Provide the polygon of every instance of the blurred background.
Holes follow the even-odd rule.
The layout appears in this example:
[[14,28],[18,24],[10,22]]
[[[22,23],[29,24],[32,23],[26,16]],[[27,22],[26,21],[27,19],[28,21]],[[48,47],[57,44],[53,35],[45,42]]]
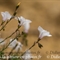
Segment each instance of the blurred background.
[[[44,28],[44,29],[49,31],[51,33],[52,37],[48,38],[50,37],[45,37],[39,42],[44,46],[42,47],[44,48],[40,49],[37,44],[35,44],[37,45],[30,50],[33,52],[40,52],[41,57],[42,56],[41,60],[45,60],[43,59],[49,60],[47,59],[51,60],[51,59],[52,58],[47,58],[46,56],[50,54],[50,51],[55,51],[60,52],[60,0],[0,0],[0,12],[4,11],[2,12],[7,11],[11,13],[9,14],[13,14],[13,13],[18,2],[21,2],[21,4],[18,10],[17,15],[18,16],[23,16],[23,17],[31,20],[32,21],[31,25],[27,39],[28,39],[28,46],[26,48],[30,47],[34,42],[35,41],[38,39],[39,33],[37,29],[39,25],[40,26]],[[1,32],[1,37],[4,38],[11,34],[17,27],[17,20],[15,20],[13,19],[6,27],[5,31],[1,31],[0,34]],[[2,21],[2,17],[0,13],[0,24]],[[33,60],[37,60],[39,59],[35,59]],[[56,59],[52,59],[53,60],[54,60]],[[57,60],[59,60],[58,58]],[[46,53],[47,52],[49,53]]]

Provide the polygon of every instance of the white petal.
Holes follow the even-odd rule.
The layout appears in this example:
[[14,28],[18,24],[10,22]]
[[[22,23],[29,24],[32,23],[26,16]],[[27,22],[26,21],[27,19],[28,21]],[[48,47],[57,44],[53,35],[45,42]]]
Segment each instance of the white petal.
[[7,19],[10,19],[11,17],[10,13],[6,11],[5,14],[6,12]]
[[20,16],[22,17],[18,17],[18,18],[20,22],[19,26],[20,25],[22,25],[24,28],[24,32],[26,32],[27,33],[30,27],[30,23],[33,22],[29,20],[24,18],[25,17]]
[[3,21],[7,20],[6,19],[6,14],[3,12],[1,12],[2,18],[3,16]]
[[50,33],[45,31],[41,33],[40,34],[40,38],[43,38],[45,36],[51,37],[53,35],[50,35]]
[[3,21],[9,20],[11,18],[11,14],[10,16],[9,12],[5,11],[6,12],[1,12],[2,18],[3,16]]
[[27,23],[32,23],[32,21],[27,19],[26,20]]
[[23,56],[24,58],[22,59],[26,60],[30,60],[31,58],[31,53],[29,49],[27,52],[26,50],[26,52]]
[[41,27],[39,25],[38,30],[40,34],[39,35],[40,39],[41,39],[46,36],[51,37],[53,35],[49,34],[51,33],[45,30]]
[[40,33],[44,31],[44,29],[40,26],[39,25],[38,30]]
[[20,22],[19,26],[20,24],[20,26],[23,25],[24,21],[25,23],[25,17],[24,19],[21,15],[21,17],[18,17],[18,18]]
[[25,20],[25,18],[21,16],[20,15],[20,19]]
[[17,42],[19,46],[24,46],[19,42]]
[[18,44],[17,47],[16,46],[15,50],[18,51],[18,49],[22,50],[22,46],[24,46],[19,42],[16,43]]
[[26,32],[27,33],[30,27],[30,25],[31,21],[29,20],[25,20],[25,22],[23,24],[24,28],[24,32]]
[[[13,42],[12,40],[14,39],[10,39],[11,44],[8,46],[12,48],[15,47],[16,43],[17,45],[17,41],[16,38]],[[11,43],[11,41],[12,41],[12,42]]]
[[17,52],[20,46],[19,45],[15,48],[15,49]]

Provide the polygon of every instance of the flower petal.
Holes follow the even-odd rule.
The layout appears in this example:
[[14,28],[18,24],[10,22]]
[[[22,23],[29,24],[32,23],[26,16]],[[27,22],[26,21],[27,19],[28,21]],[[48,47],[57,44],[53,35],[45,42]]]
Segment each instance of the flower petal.
[[41,39],[46,36],[51,37],[53,35],[49,34],[51,33],[45,30],[41,27],[39,25],[38,30],[40,34],[39,35],[40,40]]
[[4,11],[6,12],[1,12],[2,18],[3,16],[3,21],[9,20],[11,17],[11,16],[8,11]]
[[22,46],[24,46],[19,42],[17,40],[17,44],[18,44],[16,48],[15,49],[17,52],[19,48],[21,50],[22,50]]
[[[17,41],[16,38],[13,42],[12,40],[14,39],[10,39],[11,44],[8,46],[12,48],[15,47],[16,43],[17,45]],[[11,41],[12,41],[12,42],[11,43]]]
[[24,28],[24,32],[27,33],[28,33],[29,27],[30,29],[30,23],[33,22],[29,20],[24,18],[25,17],[20,16],[22,17],[18,17],[18,18],[20,22],[19,26],[20,25],[21,27],[21,24]]

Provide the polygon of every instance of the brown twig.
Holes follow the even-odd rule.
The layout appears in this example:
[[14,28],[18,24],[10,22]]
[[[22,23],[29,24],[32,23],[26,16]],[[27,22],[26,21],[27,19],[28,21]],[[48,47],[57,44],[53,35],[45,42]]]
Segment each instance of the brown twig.
[[17,39],[18,36],[19,38],[19,34],[10,42],[9,43],[7,46],[2,49],[3,52],[15,39]]
[[34,42],[32,46],[28,48],[29,49],[25,51],[21,56],[23,56],[26,52],[27,51],[33,48],[41,39],[40,38],[35,42]]
[[7,37],[2,41],[0,43],[4,42],[5,40],[9,38],[13,35],[16,33],[14,32],[17,32],[21,26],[19,26],[11,35]]

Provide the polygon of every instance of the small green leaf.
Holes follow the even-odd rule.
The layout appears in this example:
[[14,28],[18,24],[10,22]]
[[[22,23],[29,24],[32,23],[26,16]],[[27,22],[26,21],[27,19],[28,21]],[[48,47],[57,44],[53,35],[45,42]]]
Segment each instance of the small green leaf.
[[20,2],[19,2],[16,7],[16,10],[15,11],[19,8],[20,4]]
[[23,32],[22,33],[22,45],[23,43],[26,47],[28,44],[28,40],[26,39],[27,37],[27,33]]
[[0,57],[3,57],[1,56],[5,53],[1,51],[0,51]]
[[23,32],[22,31],[22,35],[25,37],[27,37],[27,33]]

